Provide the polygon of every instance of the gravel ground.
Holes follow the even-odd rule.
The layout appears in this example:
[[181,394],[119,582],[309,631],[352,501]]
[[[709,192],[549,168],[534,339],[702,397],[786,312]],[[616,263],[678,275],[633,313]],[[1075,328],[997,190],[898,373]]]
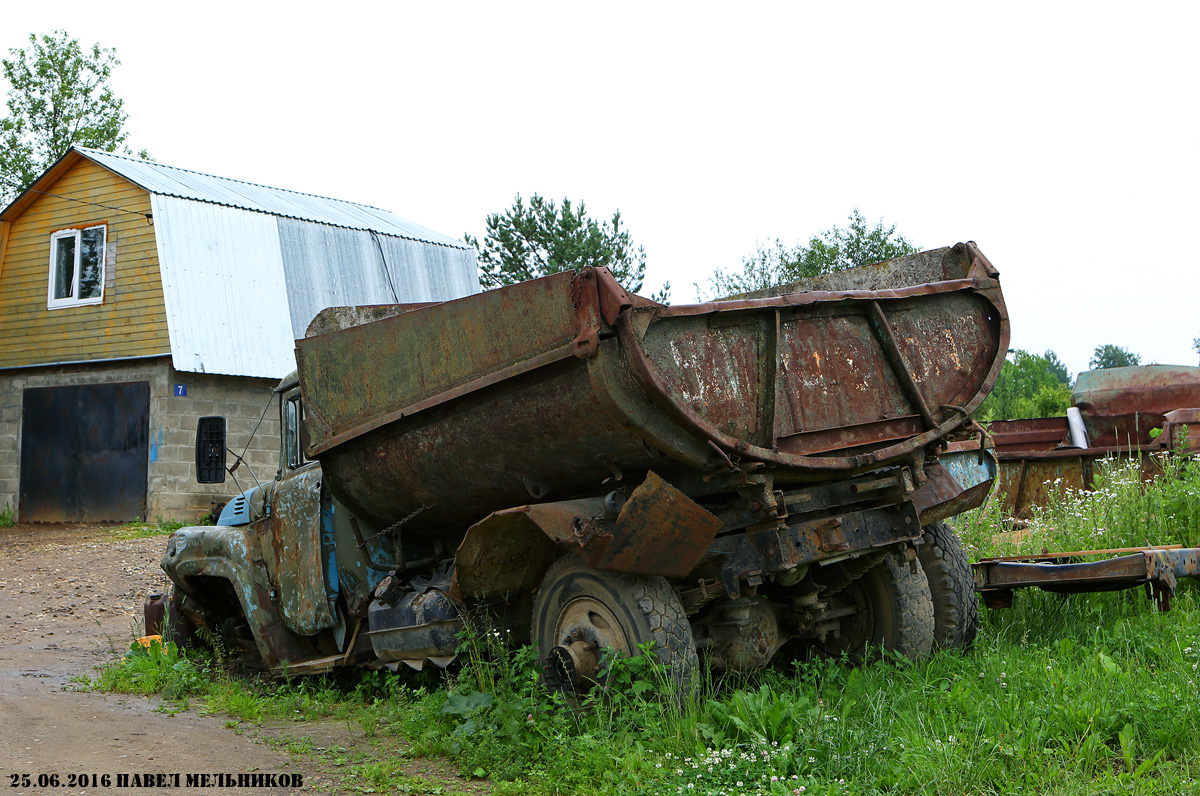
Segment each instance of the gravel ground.
[[[80,793],[114,795],[130,793],[279,794],[302,792],[343,793],[337,769],[321,752],[336,748],[346,758],[381,754],[342,723],[312,723],[282,727],[261,726],[239,735],[226,727],[223,716],[201,716],[195,709],[171,715],[154,710],[159,701],[131,695],[84,693],[71,684],[127,649],[135,632],[141,632],[143,598],[149,593],[166,591],[166,579],[158,565],[167,537],[114,540],[113,530],[102,526],[60,525],[0,527],[0,787],[7,794]],[[117,774],[166,775],[211,774],[272,773],[304,776],[302,788],[172,787],[116,787]],[[414,761],[414,774],[445,791],[476,790],[435,761]],[[285,742],[303,737],[312,738],[314,753],[294,756],[282,747]],[[38,787],[38,775],[58,775],[60,786]],[[110,787],[91,785],[91,775],[110,774]],[[70,776],[88,776],[87,787],[66,787]]]

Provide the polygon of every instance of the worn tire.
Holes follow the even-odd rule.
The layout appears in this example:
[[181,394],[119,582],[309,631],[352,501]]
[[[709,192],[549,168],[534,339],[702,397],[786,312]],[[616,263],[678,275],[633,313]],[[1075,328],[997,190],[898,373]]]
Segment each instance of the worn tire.
[[911,660],[922,660],[932,652],[934,636],[934,613],[928,581],[921,567],[913,567],[895,554],[888,554],[884,559],[840,592],[844,602],[858,606],[858,612],[843,622],[836,638],[831,637],[815,646],[819,653],[834,657],[846,656],[855,663],[865,662],[884,652],[899,654]]
[[545,668],[551,649],[568,643],[571,633],[584,633],[590,642],[624,655],[640,655],[639,646],[653,641],[652,652],[674,682],[682,688],[689,687],[698,664],[697,652],[691,627],[678,595],[663,577],[641,576],[592,569],[576,556],[568,555],[557,561],[547,570],[534,601],[530,636],[537,646],[539,661]]
[[162,636],[165,641],[174,641],[180,649],[195,646],[197,625],[181,610],[181,604],[184,598],[173,585],[168,595],[166,614],[164,618]]
[[952,528],[942,521],[925,526],[923,543],[917,547],[918,556],[928,580],[934,609],[934,648],[946,650],[967,649],[972,645],[978,632],[979,618],[979,601],[975,591],[972,571],[967,555]]

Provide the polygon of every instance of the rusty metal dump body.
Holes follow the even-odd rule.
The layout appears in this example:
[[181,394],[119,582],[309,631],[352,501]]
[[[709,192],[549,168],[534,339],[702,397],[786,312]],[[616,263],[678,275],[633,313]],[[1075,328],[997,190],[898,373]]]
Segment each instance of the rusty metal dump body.
[[1154,365],[1089,371],[1079,374],[1072,400],[1079,412],[1087,435],[1086,445],[1073,444],[1067,417],[997,421],[990,425],[1000,465],[996,486],[1009,517],[1028,518],[1036,506],[1040,506],[1070,490],[1092,490],[1101,459],[1137,460],[1145,480],[1156,476],[1160,467],[1150,453],[1196,451],[1197,441],[1182,431],[1187,425],[1200,423],[1200,367]]
[[[307,453],[321,461],[334,493],[354,511],[385,525],[408,517],[405,530],[452,534],[494,511],[530,502],[597,494],[632,473],[712,472],[740,461],[768,468],[780,483],[842,479],[911,457],[964,426],[997,375],[1007,346],[1008,322],[995,270],[971,243],[912,257],[926,283],[885,289],[878,266],[859,281],[878,289],[860,290],[851,275],[842,277],[852,289],[815,290],[670,308],[625,293],[603,269],[555,275],[296,342],[299,376],[306,403]],[[904,259],[888,265],[904,274]]]

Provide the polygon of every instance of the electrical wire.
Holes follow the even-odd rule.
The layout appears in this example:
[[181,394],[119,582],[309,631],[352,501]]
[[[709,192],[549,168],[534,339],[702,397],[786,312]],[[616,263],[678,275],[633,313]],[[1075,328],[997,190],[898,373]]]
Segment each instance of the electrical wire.
[[22,189],[22,193],[29,192],[77,203],[94,206],[116,211],[144,217],[150,222],[153,223],[152,213],[143,213],[122,208],[84,200],[72,197],[59,195],[32,188],[27,188],[23,189],[22,186],[9,180],[0,180],[4,184],[14,188]]
[[372,239],[376,245],[380,255],[382,267],[395,301],[398,305],[400,302],[393,280],[392,275],[378,233],[373,230],[369,230]]
[[275,399],[275,395],[273,391],[267,401],[260,417],[251,432],[241,454],[233,453],[236,461],[232,468],[228,467],[226,468],[234,480],[240,493],[245,492],[242,489],[235,472],[237,468],[243,464],[245,464],[257,488],[262,486],[248,461],[244,458],[256,434],[258,429]]

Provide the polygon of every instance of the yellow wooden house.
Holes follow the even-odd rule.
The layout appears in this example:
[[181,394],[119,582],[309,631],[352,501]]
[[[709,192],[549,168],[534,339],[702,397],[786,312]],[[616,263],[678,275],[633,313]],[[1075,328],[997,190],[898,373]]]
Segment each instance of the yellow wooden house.
[[272,386],[294,368],[294,343],[316,313],[328,306],[449,300],[479,290],[473,251],[462,243],[374,207],[219,177],[75,146],[0,213],[0,508],[24,522],[126,521],[136,517],[193,519],[230,496],[230,485],[204,487],[195,483],[193,442],[198,417],[217,414],[228,418],[230,445],[245,453],[250,468],[238,471],[248,487],[274,476],[278,426],[268,406]]

